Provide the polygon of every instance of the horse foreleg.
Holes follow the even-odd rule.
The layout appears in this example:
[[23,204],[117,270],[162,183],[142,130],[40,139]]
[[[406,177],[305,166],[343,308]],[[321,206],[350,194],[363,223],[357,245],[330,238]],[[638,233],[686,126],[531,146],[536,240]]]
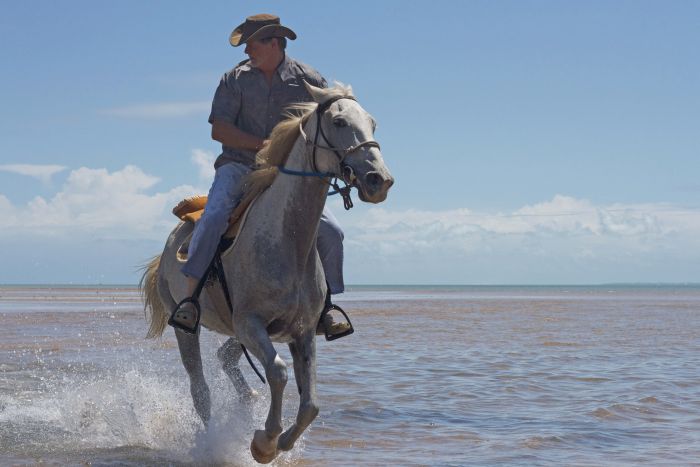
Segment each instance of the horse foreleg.
[[205,426],[207,426],[211,415],[211,409],[210,392],[208,387],[204,378],[199,341],[199,334],[189,334],[177,329],[175,332],[182,361],[190,380],[190,389],[195,409]]
[[295,376],[300,396],[300,403],[295,423],[279,437],[278,448],[285,451],[291,450],[297,440],[319,413],[316,395],[316,362],[315,335],[311,333],[289,344],[294,363]]
[[242,373],[238,363],[243,352],[240,344],[236,338],[230,338],[218,349],[217,356],[222,365],[224,371],[232,382],[238,394],[243,400],[248,401],[258,394],[250,387]]
[[283,391],[287,381],[287,366],[277,353],[269,337],[265,326],[259,318],[252,316],[247,316],[237,323],[237,334],[250,352],[258,358],[264,368],[268,383],[270,387],[271,399],[270,407],[265,425],[265,430],[256,430],[250,448],[254,459],[261,463],[270,463],[277,455],[277,442],[282,430],[281,420]]

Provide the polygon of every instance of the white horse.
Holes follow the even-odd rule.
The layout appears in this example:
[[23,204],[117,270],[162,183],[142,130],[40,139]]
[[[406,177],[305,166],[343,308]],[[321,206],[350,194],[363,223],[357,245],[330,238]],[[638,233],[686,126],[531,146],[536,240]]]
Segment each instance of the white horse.
[[[279,452],[289,450],[317,415],[315,334],[324,303],[326,284],[316,245],[317,232],[331,177],[337,177],[357,188],[362,201],[382,203],[394,181],[383,161],[379,146],[373,138],[375,121],[356,101],[349,87],[317,88],[307,84],[307,89],[315,101],[297,106],[297,115],[281,122],[272,132],[270,144],[257,156],[262,168],[251,173],[245,182],[246,197],[253,198],[258,194],[233,245],[222,257],[233,312],[229,311],[221,287],[206,287],[200,297],[201,324],[209,329],[232,337],[216,352],[239,394],[245,396],[253,393],[238,368],[242,344],[260,361],[270,386],[271,402],[264,430],[256,430],[251,443],[251,453],[258,462],[270,463]],[[150,322],[149,337],[161,336],[173,307],[186,296],[185,278],[180,271],[182,260],[178,253],[185,249],[194,227],[191,222],[182,222],[170,234],[163,253],[148,264],[142,283],[147,313]],[[189,375],[194,406],[206,426],[210,416],[210,394],[203,375],[198,335],[175,331],[183,363]],[[284,432],[281,422],[283,390],[287,382],[287,367],[273,346],[273,342],[287,343],[291,352],[300,399],[296,422]]]

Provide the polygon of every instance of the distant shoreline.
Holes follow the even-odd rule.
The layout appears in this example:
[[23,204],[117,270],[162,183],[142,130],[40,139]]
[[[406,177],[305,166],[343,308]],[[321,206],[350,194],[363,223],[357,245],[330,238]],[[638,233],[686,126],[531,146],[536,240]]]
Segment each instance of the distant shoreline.
[[[621,288],[695,288],[700,287],[700,282],[653,282],[645,283],[632,282],[628,283],[620,282],[618,283],[580,284],[352,284],[347,286],[347,290],[360,289],[446,289],[491,288],[561,288],[565,287],[576,288],[602,288],[606,287]],[[0,283],[0,288],[59,288],[63,289],[100,288],[125,289],[138,288],[138,284],[107,284],[83,283],[79,284],[45,283],[28,284],[24,283]]]

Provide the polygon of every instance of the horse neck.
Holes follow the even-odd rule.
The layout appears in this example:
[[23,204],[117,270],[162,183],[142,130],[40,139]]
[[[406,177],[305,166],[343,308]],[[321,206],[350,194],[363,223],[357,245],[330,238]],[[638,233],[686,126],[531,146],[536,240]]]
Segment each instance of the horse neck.
[[[313,176],[299,176],[279,173],[273,183],[268,190],[270,193],[267,199],[270,205],[271,212],[276,212],[276,217],[271,221],[277,225],[277,230],[282,236],[283,241],[289,240],[294,242],[293,250],[306,255],[310,254],[315,245],[319,221],[324,207],[328,186],[321,178]],[[300,135],[294,144],[285,164],[286,168],[291,170],[309,172],[314,170],[311,160],[311,148],[306,145],[304,140]],[[305,126],[304,131],[311,135],[315,130],[316,124],[315,119],[311,117]]]

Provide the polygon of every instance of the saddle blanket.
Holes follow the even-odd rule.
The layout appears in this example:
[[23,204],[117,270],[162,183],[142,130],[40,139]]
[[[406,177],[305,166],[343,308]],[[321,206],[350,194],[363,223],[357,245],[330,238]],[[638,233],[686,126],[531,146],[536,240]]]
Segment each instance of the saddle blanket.
[[185,199],[181,201],[173,208],[172,213],[183,221],[195,223],[198,221],[202,214],[208,198],[206,195],[197,195]]

